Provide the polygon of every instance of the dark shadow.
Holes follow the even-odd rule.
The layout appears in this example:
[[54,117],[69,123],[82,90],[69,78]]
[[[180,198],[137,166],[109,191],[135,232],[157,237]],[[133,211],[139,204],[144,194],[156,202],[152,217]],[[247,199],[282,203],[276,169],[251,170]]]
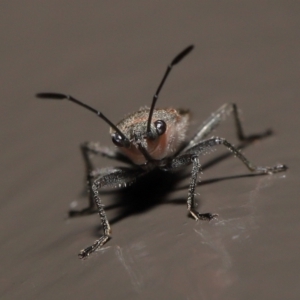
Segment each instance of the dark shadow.
[[[106,210],[115,209],[119,209],[115,217],[109,220],[110,224],[112,225],[131,215],[142,213],[149,210],[158,205],[164,203],[169,203],[166,200],[168,194],[173,191],[177,190],[176,186],[183,180],[181,172],[174,173],[164,172],[160,170],[155,170],[142,177],[134,184],[129,187],[116,190],[111,190],[104,193],[109,193],[114,197],[109,201],[113,203],[105,206]],[[98,226],[96,233],[97,237],[102,229],[102,225]],[[187,199],[180,199],[182,204]]]
[[[170,192],[184,190],[188,191],[189,185],[178,187],[178,186],[181,181],[190,177],[190,168],[188,167],[182,170],[172,173],[159,170],[154,170],[138,179],[136,183],[126,188],[105,190],[100,191],[100,195],[112,195],[111,204],[105,206],[105,210],[118,209],[117,216],[109,220],[110,224],[112,225],[131,215],[142,213],[160,204],[186,205],[186,198],[166,200],[167,196]],[[201,181],[198,186],[209,184],[213,184],[220,181],[259,176],[265,174],[249,173],[247,174],[235,175],[210,179]],[[232,153],[228,151],[227,153],[221,154],[202,165],[202,169],[205,170],[210,168],[227,159],[232,156]],[[236,148],[243,149],[250,145],[253,142],[243,142]],[[95,230],[95,236],[99,236],[99,231],[102,231],[102,227],[100,224]]]

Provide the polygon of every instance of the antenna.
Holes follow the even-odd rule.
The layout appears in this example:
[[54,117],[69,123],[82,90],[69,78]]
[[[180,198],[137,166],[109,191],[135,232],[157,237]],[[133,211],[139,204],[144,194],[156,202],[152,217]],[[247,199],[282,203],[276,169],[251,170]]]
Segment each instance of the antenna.
[[150,136],[151,136],[151,132],[150,127],[155,105],[157,101],[159,94],[173,66],[180,62],[183,58],[193,50],[194,46],[192,45],[190,45],[176,56],[168,66],[166,71],[164,75],[162,80],[159,85],[156,92],[153,97],[152,103],[149,114],[147,125],[147,135]]
[[122,138],[124,142],[125,146],[130,144],[130,143],[127,137],[122,133],[118,127],[111,122],[108,118],[99,111],[84,103],[80,101],[69,95],[62,94],[58,93],[39,93],[35,95],[37,96],[36,97],[44,99],[52,99],[61,100],[66,99],[79,105],[95,113],[96,114],[114,129]]

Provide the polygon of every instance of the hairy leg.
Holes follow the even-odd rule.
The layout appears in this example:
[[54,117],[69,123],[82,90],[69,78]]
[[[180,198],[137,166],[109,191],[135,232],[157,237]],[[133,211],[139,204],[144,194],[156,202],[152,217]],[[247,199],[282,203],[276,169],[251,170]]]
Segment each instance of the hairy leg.
[[95,241],[92,245],[80,251],[79,256],[80,258],[84,258],[91,254],[106,243],[111,237],[111,232],[110,225],[107,218],[104,208],[104,206],[99,195],[99,189],[106,186],[121,187],[125,187],[135,181],[135,180],[146,172],[140,169],[122,168],[110,168],[112,169],[99,170],[100,174],[102,172],[93,182],[92,187],[93,199],[100,217],[104,233],[100,238]]
[[227,103],[222,106],[216,111],[204,122],[199,130],[184,149],[181,152],[182,154],[206,138],[214,129],[220,125],[220,123],[226,119],[226,117],[232,114],[234,119],[237,136],[240,141],[251,141],[257,139],[263,138],[272,134],[272,130],[267,130],[260,134],[255,134],[247,136],[244,133],[236,104],[232,103]]
[[100,143],[94,142],[84,142],[80,147],[82,155],[84,160],[86,171],[86,186],[88,194],[89,200],[87,207],[81,210],[69,210],[69,216],[71,217],[92,214],[96,212],[94,198],[93,200],[92,186],[94,178],[102,174],[103,170],[94,168],[91,158],[92,155],[98,155],[123,162],[132,164],[126,157],[117,151],[113,149],[106,147],[101,146]]
[[248,160],[239,150],[232,145],[225,139],[217,137],[215,137],[201,142],[189,149],[184,153],[170,160],[163,168],[166,171],[173,171],[182,167],[192,164],[191,180],[188,193],[187,206],[188,210],[191,214],[196,220],[201,219],[205,219],[210,220],[216,217],[216,214],[207,213],[201,214],[195,210],[194,196],[197,183],[198,174],[200,170],[200,166],[199,157],[202,154],[210,151],[212,147],[219,145],[223,145],[232,152],[234,156],[241,160],[244,164],[250,171],[259,173],[264,174],[271,174],[287,170],[287,166],[280,164],[276,165],[272,167],[264,166],[257,166],[253,163]]
[[227,139],[216,137],[214,137],[207,140],[203,141],[186,151],[182,156],[190,154],[193,155],[200,155],[203,153],[207,152],[213,147],[219,145],[223,145],[233,153],[233,155],[240,159],[250,171],[260,173],[266,174],[270,174],[279,172],[287,170],[287,166],[280,164],[276,165],[272,167],[264,166],[257,166],[253,163],[248,160],[241,152],[226,140]]
[[217,217],[218,216],[217,214],[205,213],[199,213],[195,208],[195,200],[194,202],[195,189],[197,185],[197,180],[199,172],[201,167],[198,156],[192,156],[191,160],[193,165],[192,168],[190,186],[189,186],[187,202],[187,208],[189,212],[195,219],[196,220],[211,220]]

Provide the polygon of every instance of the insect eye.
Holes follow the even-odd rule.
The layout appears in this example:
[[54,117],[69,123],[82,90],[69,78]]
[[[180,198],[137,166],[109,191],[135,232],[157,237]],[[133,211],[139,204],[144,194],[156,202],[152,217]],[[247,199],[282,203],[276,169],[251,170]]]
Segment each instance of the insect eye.
[[165,133],[167,127],[166,123],[162,120],[158,120],[154,122],[155,127],[158,135],[161,135]]
[[126,141],[124,139],[119,133],[115,132],[112,136],[112,140],[114,144],[118,147],[126,147],[127,145]]

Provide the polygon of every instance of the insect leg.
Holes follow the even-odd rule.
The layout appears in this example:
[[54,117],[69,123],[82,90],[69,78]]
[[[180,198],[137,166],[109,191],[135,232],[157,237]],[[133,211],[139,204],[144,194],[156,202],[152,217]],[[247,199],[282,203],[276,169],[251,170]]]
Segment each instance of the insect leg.
[[260,134],[255,134],[247,136],[244,133],[236,104],[232,103],[227,103],[222,106],[209,117],[202,125],[200,129],[187,145],[181,152],[182,153],[194,146],[198,143],[206,138],[215,128],[219,126],[221,122],[225,120],[228,115],[233,114],[236,130],[237,136],[240,141],[251,141],[257,139],[263,138],[272,134],[272,130],[267,130]]
[[199,213],[195,208],[195,204],[194,200],[195,190],[197,183],[198,174],[200,170],[201,166],[199,161],[199,157],[197,155],[193,155],[191,158],[192,164],[191,180],[188,192],[187,204],[187,208],[190,214],[197,220],[211,220],[218,216],[217,214],[205,213]]
[[212,147],[216,146],[217,145],[223,145],[232,152],[234,156],[240,159],[250,171],[265,174],[271,174],[287,170],[287,166],[280,164],[276,165],[272,167],[264,166],[257,166],[253,163],[251,162],[236,148],[225,139],[217,137],[214,137],[207,140],[201,142],[186,151],[184,155],[189,154],[199,155],[206,152]]
[[197,183],[198,174],[200,169],[199,155],[210,151],[211,148],[217,145],[224,145],[228,149],[238,158],[243,162],[250,171],[259,173],[264,174],[271,174],[287,170],[287,166],[280,164],[276,165],[272,167],[264,166],[257,166],[251,162],[236,148],[232,145],[226,140],[218,137],[215,137],[201,142],[189,149],[184,153],[174,158],[168,162],[166,166],[162,167],[166,171],[174,171],[182,167],[192,164],[192,169],[191,180],[188,193],[187,206],[188,210],[191,214],[196,220],[201,219],[205,219],[210,220],[216,217],[216,214],[207,213],[201,214],[195,210],[194,196]]
[[199,213],[195,208],[195,200],[194,202],[195,190],[197,185],[198,173],[200,172],[201,166],[199,160],[199,155],[208,150],[206,145],[201,148],[201,151],[195,151],[195,153],[185,153],[174,158],[168,161],[166,165],[160,168],[165,171],[174,171],[181,168],[192,164],[191,179],[188,192],[187,204],[187,208],[190,214],[197,220],[211,220],[218,216],[217,214],[205,213]]
[[89,198],[89,203],[87,207],[81,210],[70,210],[69,215],[70,217],[86,215],[95,213],[98,210],[95,210],[95,203],[93,198],[92,189],[92,185],[94,178],[100,174],[97,169],[95,169],[92,163],[91,158],[92,155],[98,155],[123,162],[133,164],[126,157],[117,151],[113,149],[106,147],[100,145],[100,143],[94,142],[84,142],[80,147],[82,155],[84,160],[86,171],[86,186]]
[[[103,174],[99,176],[93,181],[92,186],[93,200],[96,205],[98,213],[100,217],[104,233],[100,238],[95,241],[92,245],[82,250],[78,254],[79,258],[84,258],[88,256],[106,243],[111,237],[111,232],[110,225],[105,212],[104,207],[99,195],[99,189],[105,186],[124,187],[134,182],[136,178],[146,173],[142,169],[120,168],[114,168],[109,170],[102,170]],[[101,170],[98,171],[101,172]]]

